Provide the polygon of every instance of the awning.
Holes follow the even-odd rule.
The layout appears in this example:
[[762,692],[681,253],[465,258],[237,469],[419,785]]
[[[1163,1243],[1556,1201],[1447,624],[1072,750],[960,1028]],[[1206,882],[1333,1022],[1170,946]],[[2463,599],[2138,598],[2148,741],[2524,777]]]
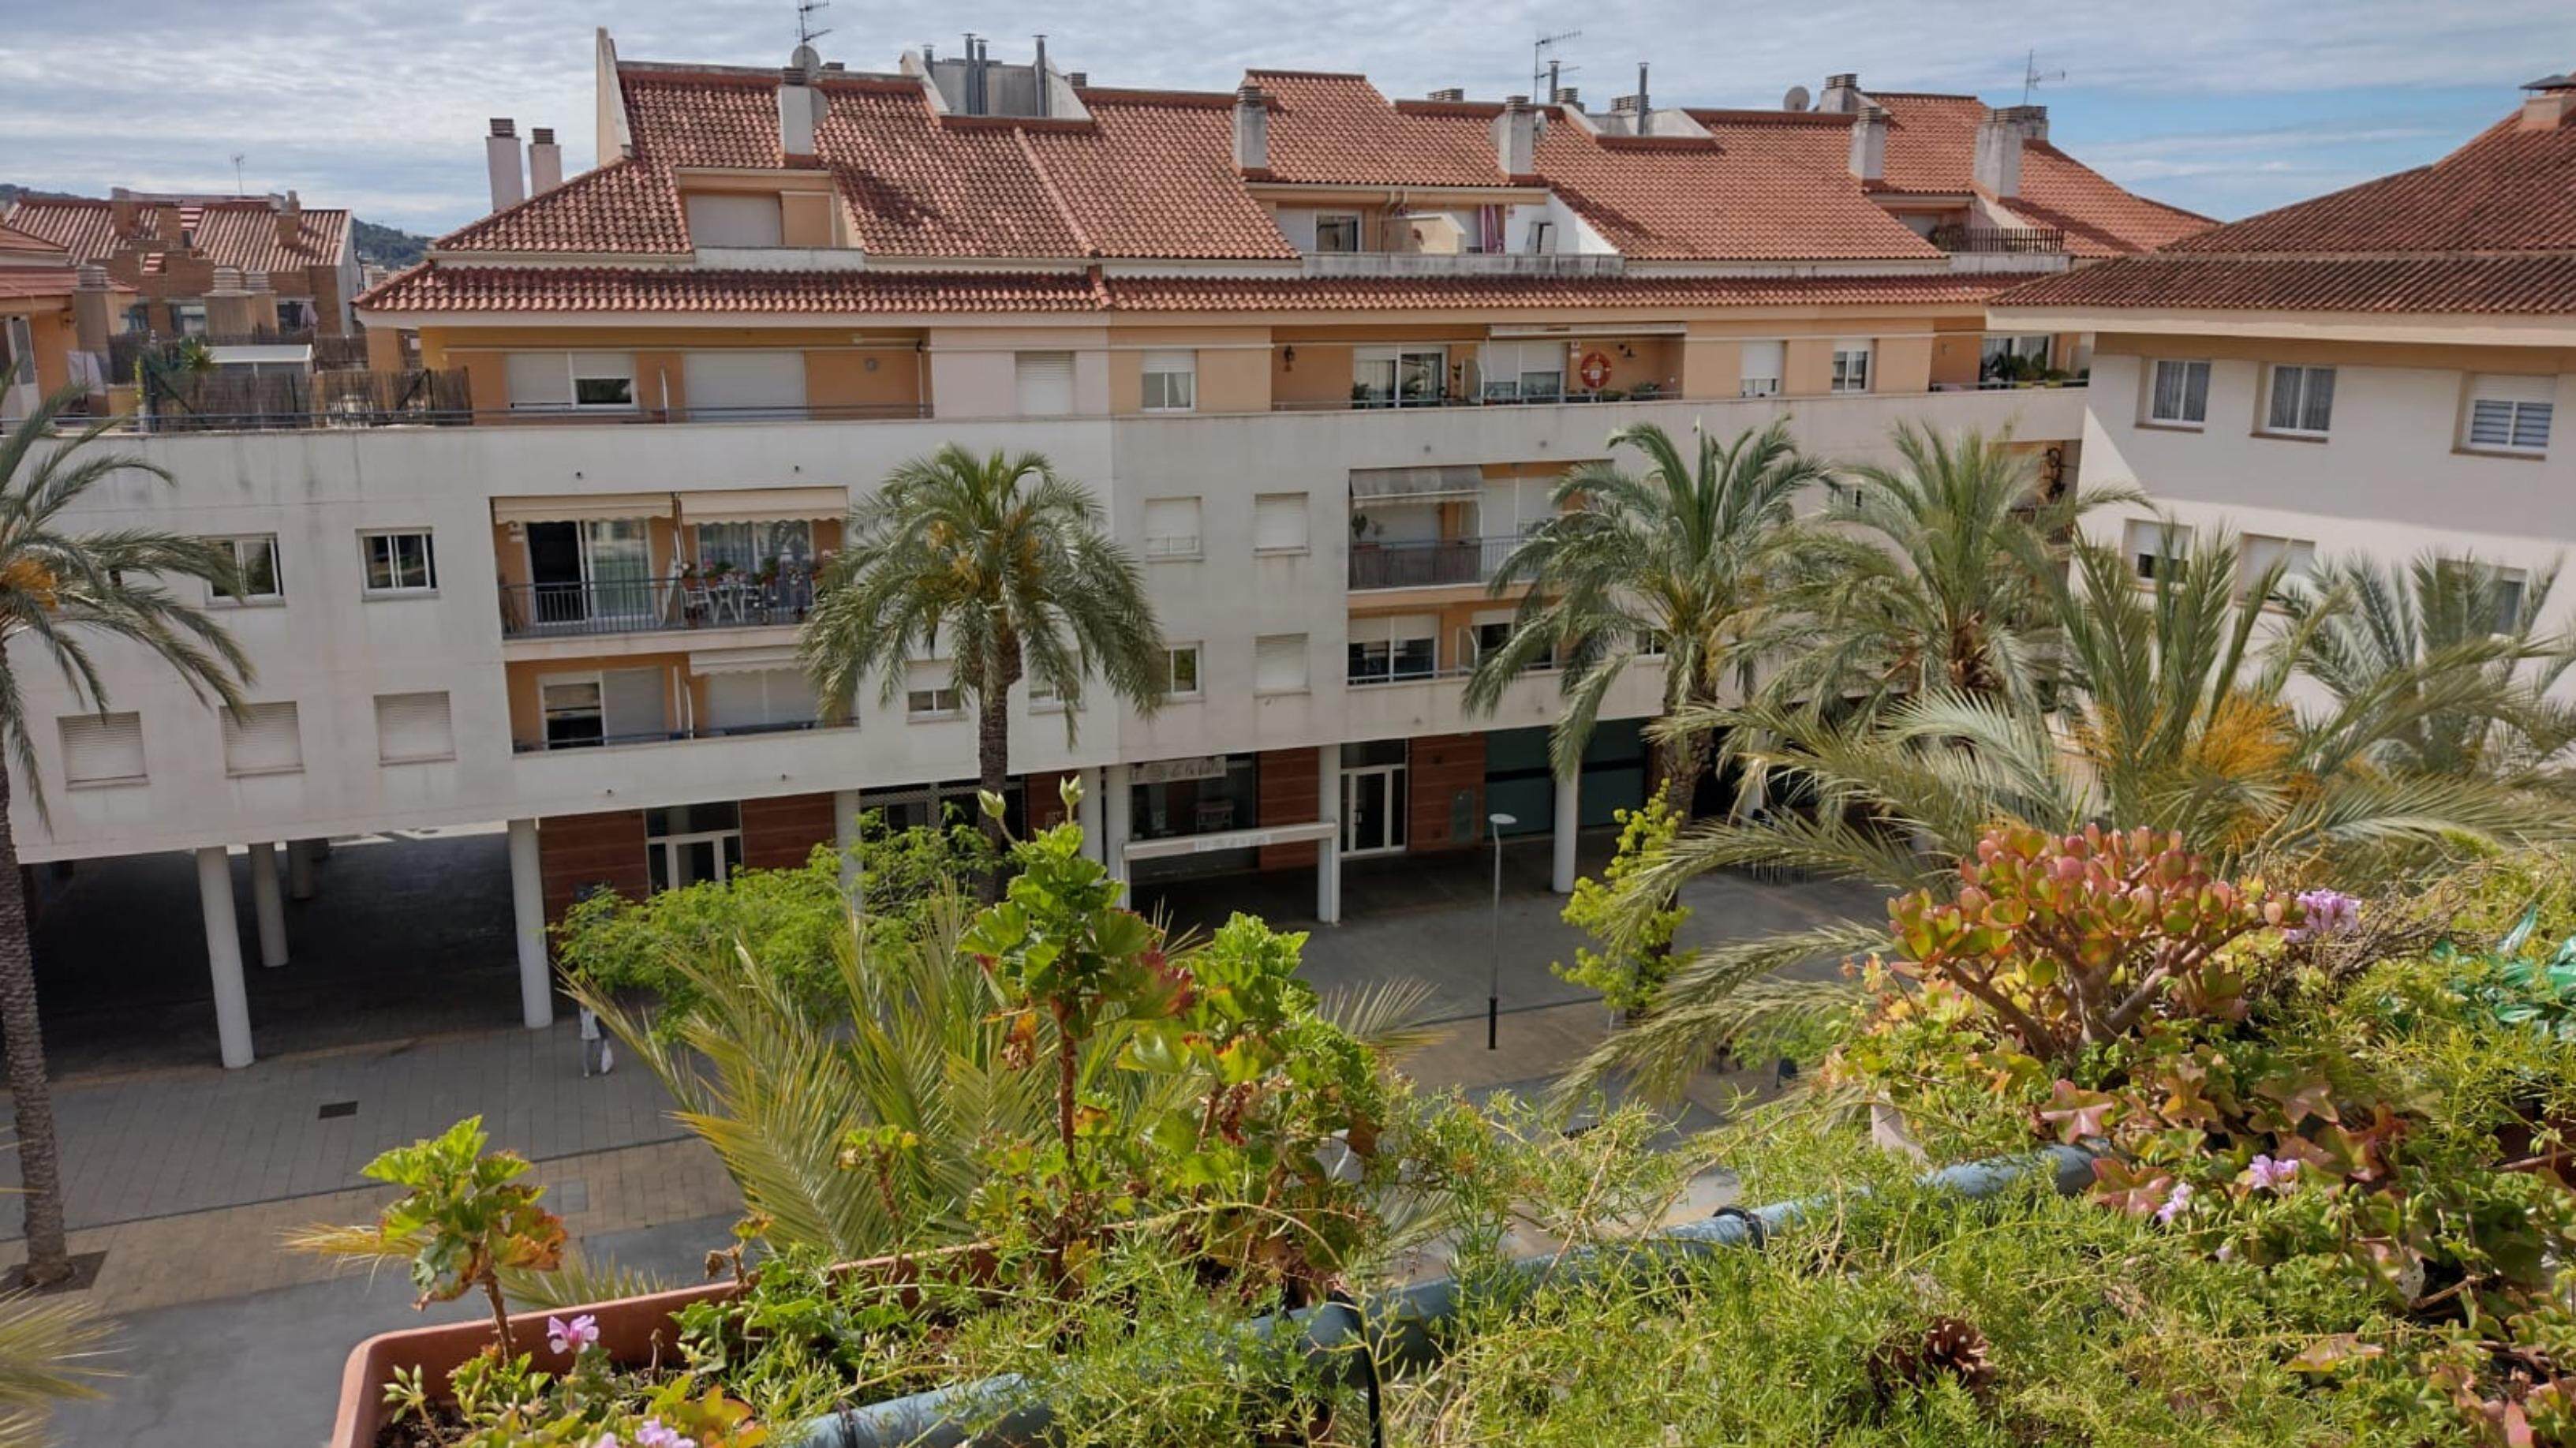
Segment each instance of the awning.
[[850,499],[845,487],[811,486],[687,492],[678,495],[684,523],[754,523],[841,518],[849,511]]
[[1339,826],[1331,820],[1128,842],[1122,856],[1128,863],[1147,859],[1229,851],[1309,841],[1324,841],[1336,838]]
[[800,669],[797,646],[788,644],[713,650],[693,651],[689,656],[691,674],[699,676],[764,672],[785,669]]
[[1349,470],[1350,495],[1353,502],[1411,502],[1474,498],[1481,495],[1483,480],[1481,467],[1471,464]]
[[602,493],[537,498],[523,497],[502,497],[491,500],[495,523],[512,524],[595,521],[607,521],[669,515],[673,505],[670,492]]

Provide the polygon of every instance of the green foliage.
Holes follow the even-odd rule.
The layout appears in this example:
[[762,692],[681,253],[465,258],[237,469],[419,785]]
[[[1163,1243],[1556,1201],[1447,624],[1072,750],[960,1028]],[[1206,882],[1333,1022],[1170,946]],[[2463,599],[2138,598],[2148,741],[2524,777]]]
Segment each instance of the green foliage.
[[1661,791],[1640,808],[1615,811],[1621,829],[1614,855],[1599,878],[1580,878],[1560,918],[1592,935],[1601,948],[1578,947],[1574,966],[1552,963],[1551,969],[1561,980],[1601,992],[1608,1005],[1627,1016],[1647,1011],[1670,973],[1672,940],[1692,911],[1672,898],[1630,922],[1621,908],[1623,892],[1644,861],[1668,849],[1680,828],[1680,813]]
[[2567,937],[2545,956],[2534,958],[2523,950],[2540,918],[2541,905],[2535,901],[2493,950],[2473,956],[2446,941],[2435,947],[2435,959],[2455,972],[2462,990],[2503,1025],[2526,1027],[2560,1042],[2576,1042],[2576,936]]

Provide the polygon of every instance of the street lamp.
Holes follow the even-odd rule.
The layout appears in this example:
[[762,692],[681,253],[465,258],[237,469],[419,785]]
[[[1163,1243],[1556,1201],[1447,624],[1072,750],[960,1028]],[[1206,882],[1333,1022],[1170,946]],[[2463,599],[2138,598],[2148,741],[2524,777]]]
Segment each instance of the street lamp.
[[1502,878],[1502,831],[1518,823],[1514,815],[1496,812],[1488,816],[1494,851],[1493,894],[1491,948],[1489,954],[1488,1051],[1497,1049],[1499,1005],[1500,902]]

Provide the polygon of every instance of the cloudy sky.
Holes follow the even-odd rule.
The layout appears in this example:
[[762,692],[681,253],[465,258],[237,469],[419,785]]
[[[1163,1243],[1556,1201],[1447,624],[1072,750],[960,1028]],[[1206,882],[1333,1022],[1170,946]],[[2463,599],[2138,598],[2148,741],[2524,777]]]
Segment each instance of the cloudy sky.
[[[1659,102],[1775,106],[1786,87],[1856,70],[1865,89],[1974,91],[1999,104],[2019,100],[2026,52],[2036,48],[2055,141],[2137,191],[2218,217],[2234,218],[2433,159],[2513,106],[2520,82],[2576,65],[2576,7],[2565,0],[2163,0],[2112,7],[1959,0],[1802,0],[1788,5],[1661,0],[1238,3],[1234,0],[1089,0],[1053,6],[1008,0],[939,7],[832,0],[820,49],[854,69],[888,69],[906,46],[954,47],[967,25],[993,38],[996,58],[1024,59],[1031,32],[1046,31],[1053,59],[1104,84],[1228,90],[1248,65],[1363,71],[1394,97],[1456,85],[1481,98],[1528,90],[1534,39],[1580,27],[1555,50],[1590,98],[1632,90],[1636,63],[1649,59]],[[98,195],[115,183],[148,190],[234,190],[236,153],[246,190],[298,188],[309,204],[349,206],[368,219],[435,234],[486,210],[481,136],[491,115],[559,128],[571,170],[591,164],[593,27],[609,26],[625,58],[777,65],[795,42],[795,0],[466,0],[110,0],[111,30],[99,5],[0,0],[0,181]]]

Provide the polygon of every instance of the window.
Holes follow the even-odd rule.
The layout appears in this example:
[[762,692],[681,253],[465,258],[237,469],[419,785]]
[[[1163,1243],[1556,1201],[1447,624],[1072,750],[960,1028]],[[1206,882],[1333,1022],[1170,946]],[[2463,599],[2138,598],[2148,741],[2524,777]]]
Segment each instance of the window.
[[803,354],[792,351],[749,351],[745,352],[689,352],[683,359],[684,398],[689,416],[711,420],[798,420],[806,414],[806,374]]
[[436,589],[432,534],[424,529],[362,533],[361,540],[365,565],[365,591],[370,594],[424,593]]
[[138,712],[61,716],[58,723],[66,783],[73,786],[129,784],[146,780],[143,739]]
[[2498,567],[2472,559],[2441,559],[2437,564],[2437,577],[2457,604],[2471,610],[2491,609],[2491,630],[2498,635],[2520,632],[2525,585],[2523,571]]
[[774,194],[742,194],[706,193],[684,195],[683,202],[691,242],[694,247],[776,248],[783,244],[781,197]]
[[2291,578],[2309,575],[2315,567],[2315,544],[2309,540],[2281,538],[2249,533],[2239,539],[2239,561],[2238,594],[2240,598],[2249,597],[2261,576],[2277,563],[2282,570],[2275,587]]
[[278,326],[281,331],[299,331],[316,325],[306,302],[299,298],[280,298],[277,303]]
[[907,717],[918,720],[932,720],[953,717],[962,712],[962,695],[955,683],[953,665],[946,661],[916,661],[909,666],[906,697]]
[[235,537],[219,537],[206,540],[230,552],[241,583],[240,591],[223,593],[217,601],[235,603],[274,602],[282,600],[282,584],[277,563],[277,541],[274,535],[246,535]]
[[1355,214],[1323,214],[1316,218],[1315,251],[1319,253],[1356,253],[1361,251],[1361,218]]
[[1871,342],[1863,341],[1836,341],[1832,357],[1831,391],[1837,393],[1856,393],[1870,391]]
[[381,765],[454,759],[455,754],[449,694],[442,691],[377,695],[374,700]]
[[1377,683],[1391,680],[1430,677],[1437,671],[1437,615],[1396,615],[1354,618],[1349,623],[1347,679],[1353,683]]
[[629,353],[509,353],[505,365],[511,407],[515,410],[558,411],[597,410],[631,410],[636,406],[634,358]]
[[1303,553],[1309,551],[1308,495],[1299,493],[1260,494],[1255,498],[1253,547],[1256,553],[1271,554]]
[[801,572],[810,569],[814,558],[811,522],[802,519],[765,522],[703,523],[697,525],[697,560],[702,573],[724,564],[747,577],[756,579],[774,565],[784,571],[791,569]]
[[1195,559],[1201,555],[1201,500],[1196,497],[1147,499],[1144,513],[1144,554],[1149,559]]
[[[1508,612],[1488,614],[1480,614],[1464,636],[1473,661],[1479,662],[1507,647],[1513,634],[1515,616]],[[1532,658],[1527,665],[1532,669],[1549,669],[1555,667],[1552,645]]]
[[2270,392],[2266,430],[2277,433],[2322,436],[2329,430],[2336,377],[2332,367],[2274,365],[2270,370]]
[[544,747],[549,749],[668,739],[666,700],[668,689],[667,671],[659,667],[610,669],[596,673],[561,675],[539,680]]
[[183,302],[173,301],[170,307],[174,329],[181,336],[207,336],[209,331],[207,310],[203,302]]
[[792,666],[760,669],[730,669],[705,676],[707,706],[705,720],[707,731],[717,734],[751,733],[811,728],[818,719],[817,701],[808,677]]
[[2045,333],[2024,335],[1988,336],[1982,339],[1980,354],[1980,381],[1989,383],[2021,381],[2036,377],[2049,369],[2051,337]]
[[237,776],[299,772],[303,768],[297,707],[293,701],[246,705],[241,711],[220,710],[226,774]]
[[1157,350],[1144,353],[1142,365],[1142,408],[1147,411],[1190,411],[1195,409],[1195,352],[1188,350]]
[[543,722],[543,746],[549,749],[600,745],[604,736],[601,683],[597,678],[540,683],[540,698]]
[[1357,406],[1439,405],[1447,395],[1447,357],[1445,347],[1363,347],[1354,351],[1353,401]]
[[655,892],[703,883],[721,883],[742,867],[742,836],[739,804],[731,802],[717,802],[646,810],[645,815],[650,886]]
[[2555,383],[2554,377],[2480,376],[2470,379],[2471,396],[2464,447],[2470,450],[2539,455],[2546,452],[2553,418]]
[[1483,346],[1480,367],[1483,375],[1482,394],[1487,401],[1559,401],[1564,397],[1567,344],[1555,341],[1524,341],[1520,342],[1489,342]]
[[1308,637],[1303,633],[1260,636],[1256,639],[1255,662],[1255,692],[1263,694],[1305,692],[1308,688]]
[[1785,368],[1785,342],[1781,340],[1753,340],[1742,343],[1740,351],[1740,397],[1766,397],[1780,394]]
[[2165,558],[2170,557],[2178,561],[2188,553],[2193,532],[2189,527],[2165,524],[2152,520],[2132,520],[2125,527],[2125,551],[2130,558],[2138,578],[2151,581],[2159,576]]
[[1201,690],[1201,646],[1195,642],[1166,646],[1163,673],[1163,696],[1170,699],[1189,699],[1199,697]]
[[2205,424],[2211,365],[2207,360],[2158,359],[2153,366],[2148,418],[2152,422],[2189,426]]
[[1015,373],[1019,413],[1024,416],[1064,416],[1074,412],[1074,376],[1073,353],[1054,350],[1050,352],[1024,352],[1015,354]]

